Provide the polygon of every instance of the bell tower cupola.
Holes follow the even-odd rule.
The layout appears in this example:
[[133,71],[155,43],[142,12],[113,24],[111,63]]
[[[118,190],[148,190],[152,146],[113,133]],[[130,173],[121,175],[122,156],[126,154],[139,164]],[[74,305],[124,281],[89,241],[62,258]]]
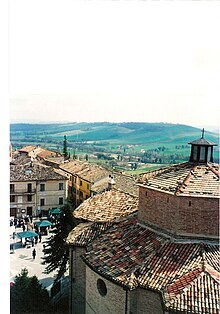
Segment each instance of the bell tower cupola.
[[204,163],[213,162],[213,146],[214,146],[218,145],[214,143],[205,139],[204,136],[204,127],[202,130],[202,134],[201,138],[188,143],[189,144],[191,144],[191,153],[189,161],[195,163]]

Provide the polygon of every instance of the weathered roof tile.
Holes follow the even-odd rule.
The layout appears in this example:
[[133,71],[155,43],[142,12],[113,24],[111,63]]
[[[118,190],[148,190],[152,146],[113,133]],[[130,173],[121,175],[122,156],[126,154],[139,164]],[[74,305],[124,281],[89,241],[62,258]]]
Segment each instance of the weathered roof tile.
[[119,218],[123,216],[126,216],[138,210],[138,198],[132,195],[122,192],[115,190],[110,190],[94,196],[84,201],[74,212],[74,216],[77,218],[84,219],[90,221],[111,221],[115,219]]

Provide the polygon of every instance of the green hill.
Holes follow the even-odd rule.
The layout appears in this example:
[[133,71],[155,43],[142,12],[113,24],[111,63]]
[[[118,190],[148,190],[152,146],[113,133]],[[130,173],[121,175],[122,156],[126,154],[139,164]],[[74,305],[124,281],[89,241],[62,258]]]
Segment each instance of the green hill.
[[[63,146],[64,134],[67,138],[67,145],[68,153],[72,156],[78,155],[82,159],[86,158],[87,153],[94,157],[94,162],[97,162],[97,158],[106,165],[108,163],[114,166],[112,162],[113,155],[118,156],[118,160],[122,160],[123,156],[133,160],[139,159],[140,162],[146,163],[173,164],[189,160],[190,148],[189,142],[201,137],[201,130],[197,128],[185,125],[165,123],[133,123],[135,122],[120,123],[96,122],[98,123],[64,123],[42,124],[10,124],[10,139],[13,150],[27,145],[36,145],[57,151],[63,152]],[[205,132],[205,138],[218,144],[218,133],[210,132]],[[219,163],[219,146],[214,146],[214,161]]]
[[[47,144],[49,140],[52,143],[58,143],[63,140],[64,135],[66,135],[69,142],[83,141],[84,142],[93,141],[100,142],[104,141],[110,143],[137,145],[153,143],[164,144],[168,143],[173,144],[187,144],[188,142],[201,136],[201,130],[197,128],[185,125],[164,123],[138,123],[134,122],[118,123],[97,122],[93,123],[65,123],[43,124],[10,124],[10,139],[12,144],[21,142],[22,145],[29,140],[41,143],[44,139]],[[218,134],[211,132],[205,132],[205,137],[211,141],[218,142]]]

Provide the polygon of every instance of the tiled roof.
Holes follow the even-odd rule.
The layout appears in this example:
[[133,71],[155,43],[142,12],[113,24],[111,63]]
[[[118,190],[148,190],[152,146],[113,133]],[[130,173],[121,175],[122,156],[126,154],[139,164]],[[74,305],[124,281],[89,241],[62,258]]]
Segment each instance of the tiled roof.
[[82,203],[74,212],[74,216],[77,218],[84,219],[90,221],[111,221],[115,219],[119,218],[123,216],[126,216],[138,210],[138,198],[132,195],[122,192],[115,190],[110,190],[94,196],[89,198]]
[[88,164],[88,163],[77,160],[71,160],[73,161],[66,162],[62,164],[60,164],[60,168],[64,170],[69,172],[69,173],[73,174],[73,175],[77,173],[83,169],[87,168]]
[[21,152],[20,153],[24,152],[28,154],[30,156],[35,157],[39,157],[43,159],[44,158],[51,156],[61,156],[61,154],[57,152],[46,149],[39,146],[35,146],[29,145],[24,147],[23,147],[17,151]]
[[[111,173],[111,178],[112,177],[115,183],[112,188],[123,192],[128,193],[135,196],[138,196],[138,192],[139,190],[138,186],[134,177],[115,172],[113,173]],[[92,186],[92,191],[97,192],[95,193],[100,193],[108,189],[109,187],[108,182],[109,184],[110,177],[108,176],[107,178],[107,176],[96,182]]]
[[51,167],[46,166],[39,163],[33,163],[29,162],[25,164],[22,164],[10,165],[10,180],[11,182],[26,181],[33,181],[40,180],[44,181],[51,180],[67,180],[66,176],[62,175],[56,171]]
[[[198,243],[172,243],[169,239],[159,235],[143,226],[138,223],[137,218],[125,218],[121,221],[115,224],[87,246],[87,251],[83,257],[85,263],[96,272],[116,283],[131,289],[138,287],[163,292],[166,307],[175,310],[180,310],[184,309],[186,313],[219,313],[218,308],[219,292],[217,289],[217,283],[219,267],[219,259],[220,255],[218,246]],[[201,293],[197,298],[192,296]],[[206,311],[199,310],[205,307]],[[195,311],[190,312],[191,308]]]
[[197,139],[190,142],[188,144],[198,145],[207,146],[214,146],[218,145],[216,144],[215,143],[205,139],[205,138],[202,137],[202,138]]
[[220,193],[219,192],[219,165],[217,164],[199,165],[195,165],[191,163],[184,163],[178,165],[172,166],[165,169],[151,178],[147,179],[147,175],[142,174],[139,178],[139,183],[153,189],[161,190],[170,193],[178,195],[203,196],[215,197],[219,197]]
[[67,238],[67,244],[77,246],[81,247],[85,247],[87,245],[101,234],[111,227],[113,224],[112,222],[100,223],[86,222],[88,223],[81,223],[76,226],[69,234]]
[[133,195],[138,196],[139,192],[139,188],[136,181],[134,177],[122,174],[117,173],[113,173],[113,178],[115,182],[115,184],[114,188]]
[[16,165],[23,164],[23,165],[29,163],[30,165],[31,159],[32,158],[26,155],[21,155],[16,151],[17,152],[13,152],[11,162],[10,160],[10,164]]
[[60,168],[74,175],[76,174],[81,178],[90,182],[94,183],[106,177],[107,179],[109,175],[109,171],[104,168],[97,165],[91,164],[90,163],[77,160],[73,160],[66,163],[60,164]]
[[32,151],[36,148],[36,146],[28,145],[23,147],[17,150],[20,152],[23,152],[28,153]]
[[109,175],[109,171],[102,167],[94,164],[90,164],[88,163],[86,168],[83,169],[77,172],[78,176],[85,180],[89,181],[90,182],[96,182],[106,177],[107,179]]
[[36,155],[41,158],[43,159],[47,157],[52,157],[61,156],[61,154],[56,152],[52,151],[42,148],[41,149]]
[[168,286],[163,293],[164,302],[166,308],[184,313],[198,313],[215,314],[219,313],[219,281],[212,277],[209,272],[201,270],[203,269],[198,267],[195,271],[190,272],[186,275],[181,277]]

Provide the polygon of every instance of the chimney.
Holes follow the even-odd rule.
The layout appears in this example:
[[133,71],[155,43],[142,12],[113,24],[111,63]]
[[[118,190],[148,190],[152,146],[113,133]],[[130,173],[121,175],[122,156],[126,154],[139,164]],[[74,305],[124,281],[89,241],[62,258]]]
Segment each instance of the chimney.
[[110,190],[114,187],[115,183],[115,182],[112,175],[109,175],[108,186],[108,190]]

